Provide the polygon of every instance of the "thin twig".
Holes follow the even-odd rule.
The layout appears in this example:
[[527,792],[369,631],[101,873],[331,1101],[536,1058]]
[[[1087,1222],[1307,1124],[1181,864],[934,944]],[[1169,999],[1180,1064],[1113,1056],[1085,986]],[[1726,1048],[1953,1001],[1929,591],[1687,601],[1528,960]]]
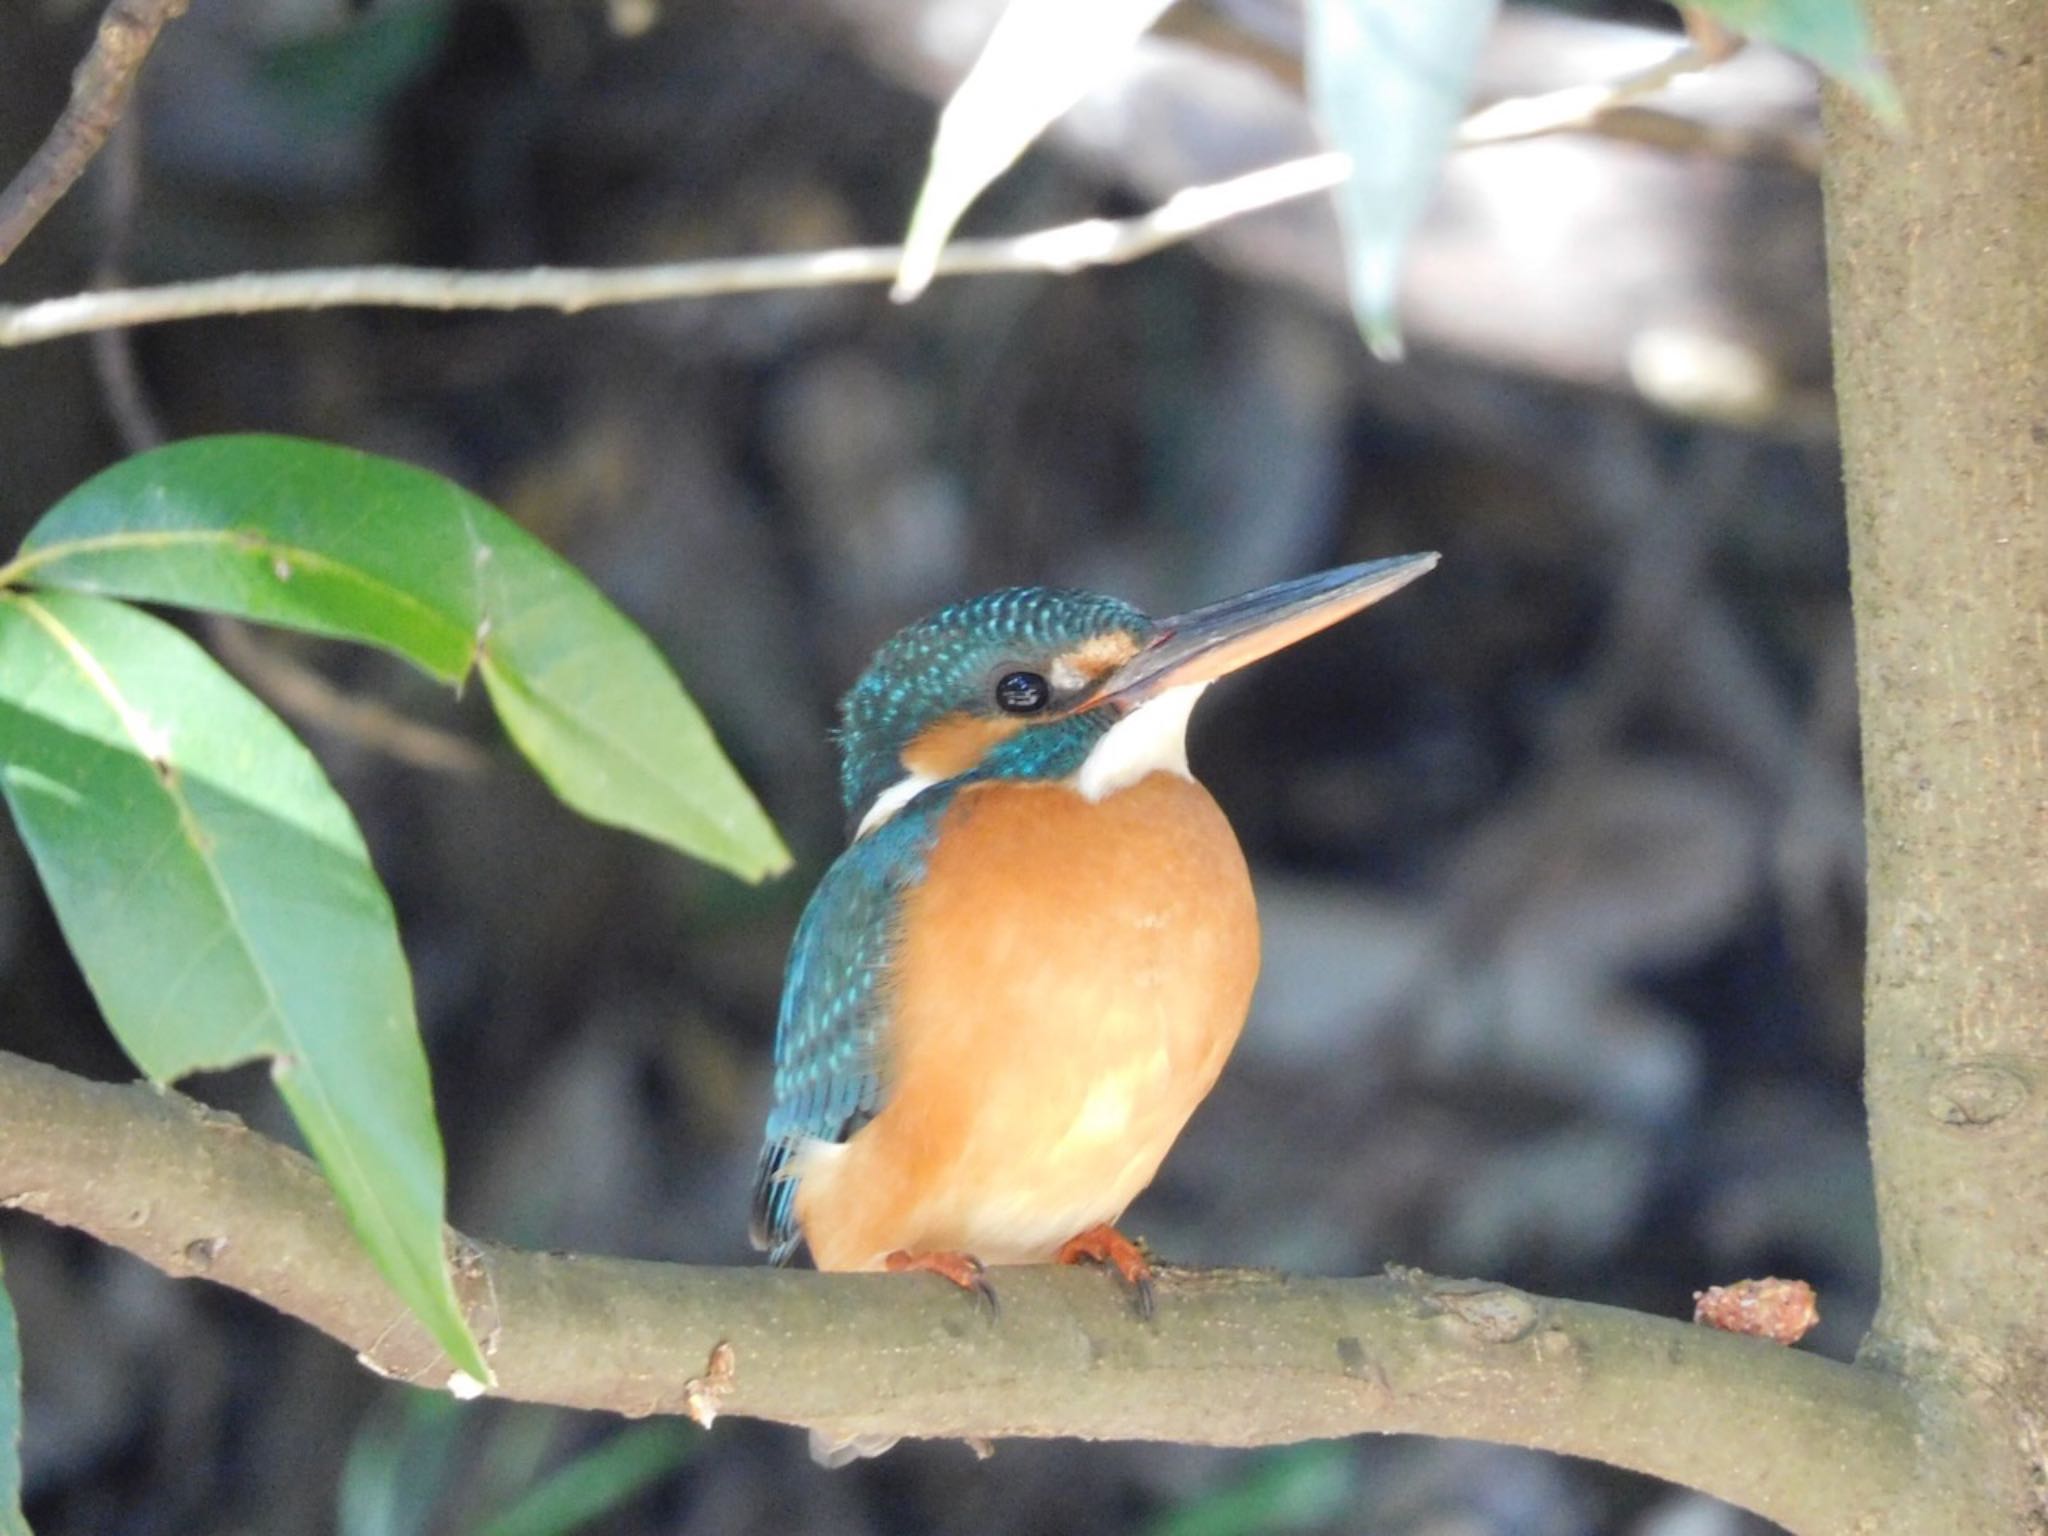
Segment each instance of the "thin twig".
[[207,623],[208,640],[222,661],[282,713],[301,724],[328,730],[391,758],[419,768],[465,776],[479,775],[490,766],[486,752],[468,740],[412,719],[376,699],[346,692],[315,672],[258,640],[249,625],[217,616]]
[[[606,306],[893,281],[901,264],[901,247],[885,246],[608,269],[535,268],[523,271],[477,272],[390,266],[239,275],[149,288],[83,293],[0,310],[0,346],[20,346],[113,327],[226,315],[368,306],[444,311],[546,309],[570,313]],[[1147,214],[1119,220],[1090,219],[1011,237],[953,241],[938,259],[938,276],[1065,272],[1130,262],[1236,218],[1332,189],[1351,174],[1348,156],[1327,151],[1181,191]],[[1688,43],[1659,64],[1602,85],[1578,87],[1495,104],[1469,118],[1456,141],[1464,149],[1576,129],[1715,61],[1708,51]]]
[[163,27],[185,11],[188,0],[113,0],[100,20],[91,50],[75,72],[67,105],[41,146],[0,195],[0,263],[4,263],[56,202],[68,191],[101,148],[126,107],[138,73]]
[[1455,141],[1457,148],[1477,148],[1588,127],[1603,115],[1659,91],[1684,76],[1719,64],[1728,54],[1715,44],[1692,41],[1657,63],[1611,81],[1564,88],[1534,96],[1507,99],[1470,114],[1461,125]]
[[[139,119],[131,115],[124,117],[107,141],[99,177],[100,253],[92,276],[96,290],[119,288],[127,281],[127,261],[141,181],[141,151]],[[169,439],[138,365],[131,330],[113,327],[90,337],[91,363],[104,403],[125,451],[132,456],[161,445]]]
[[[490,272],[387,266],[241,275],[147,288],[86,293],[0,310],[0,346],[18,346],[106,328],[212,316],[362,306],[449,310],[554,309],[568,314],[606,306],[893,281],[902,253],[896,245],[607,269],[548,268]],[[1225,220],[1334,187],[1349,173],[1349,158],[1330,152],[1181,192],[1150,214],[1124,220],[1091,219],[1014,237],[958,241],[948,246],[937,267],[940,275],[1065,272],[1135,260]]]
[[1594,127],[1603,138],[1639,145],[1671,154],[1697,155],[1725,161],[1743,161],[1781,167],[1809,176],[1818,176],[1821,169],[1821,140],[1818,128],[1715,122],[1649,106],[1631,105],[1605,110]]
[[1720,62],[1740,51],[1744,44],[1744,37],[1701,5],[1684,3],[1678,5],[1684,30],[1691,44],[1705,54],[1711,62]]

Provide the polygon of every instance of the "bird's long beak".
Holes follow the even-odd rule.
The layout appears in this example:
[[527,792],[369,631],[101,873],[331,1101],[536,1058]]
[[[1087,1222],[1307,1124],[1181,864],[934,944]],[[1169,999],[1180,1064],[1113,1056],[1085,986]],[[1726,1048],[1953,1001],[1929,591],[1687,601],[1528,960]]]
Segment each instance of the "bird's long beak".
[[1212,681],[1307,637],[1388,596],[1435,567],[1440,555],[1428,552],[1348,566],[1273,585],[1162,621],[1150,642],[1106,678],[1088,705],[1116,700],[1133,706],[1172,687]]

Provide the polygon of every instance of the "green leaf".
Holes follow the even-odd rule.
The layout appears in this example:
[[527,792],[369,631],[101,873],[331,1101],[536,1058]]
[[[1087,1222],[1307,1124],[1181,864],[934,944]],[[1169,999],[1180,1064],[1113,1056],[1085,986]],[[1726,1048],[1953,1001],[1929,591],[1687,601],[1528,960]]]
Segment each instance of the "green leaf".
[[566,802],[594,820],[639,832],[752,880],[788,867],[788,853],[654,645],[574,569],[490,506],[447,480],[415,467],[329,445],[281,437],[229,436],[177,443],[118,463],[64,498],[40,521],[0,579],[196,607],[381,646],[454,683],[478,665],[515,741]]
[[599,1520],[681,1465],[702,1441],[673,1421],[638,1425],[613,1434],[599,1446],[561,1468],[484,1526],[477,1536],[567,1536]]
[[31,1536],[21,1508],[21,1470],[19,1452],[22,1410],[21,1365],[17,1327],[11,1303],[4,1285],[4,1265],[0,1265],[0,1536]]
[[[480,1420],[447,1395],[395,1390],[380,1393],[359,1424],[346,1453],[336,1487],[335,1536],[426,1536],[436,1528],[435,1515],[450,1486],[473,1475],[473,1464],[469,1459]],[[460,1529],[458,1521],[443,1520],[439,1529]],[[494,1432],[491,1420],[483,1420],[484,1433]]]
[[1736,32],[1762,39],[1805,57],[1846,86],[1856,91],[1879,117],[1893,126],[1904,121],[1900,101],[1871,37],[1859,0],[1696,0],[1700,7]]
[[392,1286],[462,1371],[484,1383],[489,1370],[467,1330],[443,1259],[443,1156],[406,967],[391,907],[352,818],[308,752],[272,714],[175,628],[121,603],[75,594],[0,593],[0,783],[65,934],[114,1033],[144,1072],[156,1081],[270,1056],[273,1078],[362,1242]]
[[259,59],[260,77],[310,129],[331,134],[349,131],[384,112],[401,93],[421,80],[439,61],[452,30],[452,6],[445,0],[389,0],[372,11],[352,17],[332,29],[285,41],[266,50]]
[[1326,1529],[1341,1522],[1346,1511],[1356,1507],[1358,1496],[1357,1465],[1352,1445],[1326,1442],[1289,1447],[1261,1455],[1240,1479],[1156,1518],[1146,1528],[1146,1536],[1271,1536],[1275,1533]]
[[1173,0],[1010,0],[974,65],[942,112],[925,181],[912,215],[893,297],[903,302],[921,293],[931,280],[940,252],[957,221],[986,187],[1016,161],[1034,139],[1108,74]]
[[1388,0],[1309,0],[1306,69],[1311,103],[1327,135],[1354,162],[1351,177],[1335,193],[1345,242],[1350,298],[1361,332],[1374,354],[1389,361],[1402,355],[1396,300],[1406,248],[1436,189],[1439,169],[1467,105],[1480,47],[1495,15],[1498,0],[1430,0],[1430,4],[1392,3]]

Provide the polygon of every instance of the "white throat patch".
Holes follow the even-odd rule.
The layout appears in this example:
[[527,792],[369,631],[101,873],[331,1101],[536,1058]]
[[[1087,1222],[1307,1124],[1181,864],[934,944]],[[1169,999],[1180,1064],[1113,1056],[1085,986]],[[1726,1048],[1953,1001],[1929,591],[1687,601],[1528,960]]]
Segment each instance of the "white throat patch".
[[1143,704],[1108,729],[1069,782],[1087,800],[1098,801],[1136,783],[1155,771],[1190,778],[1184,738],[1192,709],[1209,683],[1201,682],[1171,687]]
[[940,781],[927,775],[909,772],[905,777],[878,794],[857,828],[854,840],[858,841],[876,827],[885,823],[920,793]]
[[[1101,800],[1157,771],[1191,779],[1186,753],[1185,735],[1192,709],[1209,684],[1204,682],[1172,687],[1140,706],[1108,729],[1067,783],[1090,802]],[[926,774],[910,773],[877,795],[856,829],[855,842],[883,824],[924,791],[940,781]]]

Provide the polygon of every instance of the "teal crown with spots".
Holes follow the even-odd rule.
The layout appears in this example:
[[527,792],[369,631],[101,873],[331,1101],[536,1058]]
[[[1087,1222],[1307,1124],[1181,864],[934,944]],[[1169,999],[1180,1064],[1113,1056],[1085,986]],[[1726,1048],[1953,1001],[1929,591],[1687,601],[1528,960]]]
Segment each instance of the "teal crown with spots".
[[[1154,630],[1153,621],[1127,603],[1108,596],[1071,590],[1018,586],[955,603],[903,629],[885,643],[841,703],[842,797],[851,823],[856,824],[880,794],[903,777],[902,751],[927,728],[951,714],[997,717],[996,685],[1005,677],[1021,670],[1043,674],[1060,656],[1099,636],[1122,632],[1142,644]],[[1073,770],[1109,723],[1103,711],[1051,718],[998,747],[975,770],[976,777],[1059,777]]]

